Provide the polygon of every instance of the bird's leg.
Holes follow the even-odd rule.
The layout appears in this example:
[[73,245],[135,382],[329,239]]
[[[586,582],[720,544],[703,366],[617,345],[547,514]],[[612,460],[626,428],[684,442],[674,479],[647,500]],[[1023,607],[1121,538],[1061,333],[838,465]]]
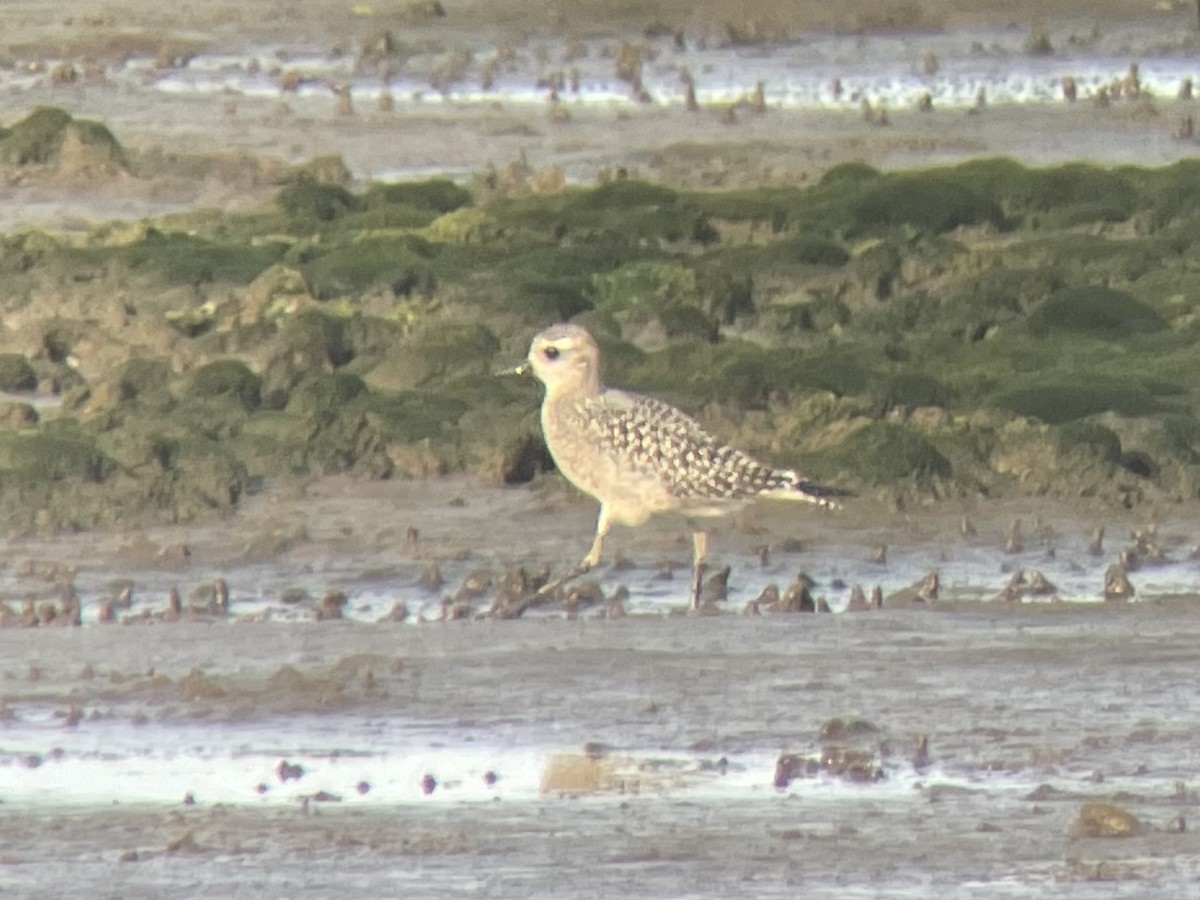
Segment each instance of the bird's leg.
[[539,597],[552,593],[568,583],[584,575],[597,565],[601,557],[604,539],[611,528],[612,520],[607,505],[602,503],[600,509],[594,541],[588,553],[577,567],[564,575],[548,582],[539,589],[537,593]]
[[703,575],[705,570],[705,561],[707,554],[709,534],[705,531],[694,531],[692,536],[694,549],[693,567],[691,589],[690,609],[694,611],[700,608]]

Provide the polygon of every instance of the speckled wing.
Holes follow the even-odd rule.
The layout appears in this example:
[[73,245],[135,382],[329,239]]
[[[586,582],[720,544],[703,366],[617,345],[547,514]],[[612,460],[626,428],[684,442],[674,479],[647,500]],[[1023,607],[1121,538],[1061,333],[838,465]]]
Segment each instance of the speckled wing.
[[796,489],[801,479],[792,471],[770,469],[740,451],[720,443],[694,420],[668,404],[651,398],[610,389],[581,403],[574,412],[579,416],[574,426],[589,436],[597,448],[622,461],[635,471],[658,477],[671,494],[682,501],[712,501],[744,499],[762,494]]

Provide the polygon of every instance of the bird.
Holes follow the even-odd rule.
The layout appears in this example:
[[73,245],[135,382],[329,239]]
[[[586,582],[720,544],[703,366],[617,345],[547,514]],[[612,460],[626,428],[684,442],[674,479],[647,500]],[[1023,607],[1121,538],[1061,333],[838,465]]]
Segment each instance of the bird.
[[[600,506],[593,543],[576,570],[542,589],[548,591],[591,570],[600,562],[605,539],[614,523],[637,527],[656,514],[680,515],[687,520],[725,516],[759,496],[804,501],[825,509],[840,509],[835,497],[850,496],[850,492],[817,484],[796,470],[769,466],[718,440],[682,411],[658,399],[604,386],[599,347],[590,333],[578,324],[556,324],[538,333],[532,340],[526,360],[510,372],[535,375],[545,387],[540,417],[545,444],[559,471],[578,489],[599,501]],[[709,533],[693,523],[692,610],[699,609]]]

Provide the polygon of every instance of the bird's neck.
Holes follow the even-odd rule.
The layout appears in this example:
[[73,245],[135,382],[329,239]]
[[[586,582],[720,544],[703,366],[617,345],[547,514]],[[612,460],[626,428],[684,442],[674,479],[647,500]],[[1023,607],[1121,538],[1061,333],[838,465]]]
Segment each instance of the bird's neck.
[[572,402],[598,396],[603,390],[598,374],[590,372],[580,373],[580,378],[562,382],[546,388],[546,401],[552,403],[565,402]]

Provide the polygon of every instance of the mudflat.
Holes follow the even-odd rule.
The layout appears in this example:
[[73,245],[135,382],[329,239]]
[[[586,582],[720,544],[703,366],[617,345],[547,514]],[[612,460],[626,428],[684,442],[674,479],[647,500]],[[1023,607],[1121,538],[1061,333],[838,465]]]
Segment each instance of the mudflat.
[[[438,896],[843,897],[847,896],[1186,897],[1198,877],[1195,829],[1197,583],[1195,504],[1158,499],[1127,509],[1107,498],[924,499],[867,492],[837,516],[766,505],[717,531],[713,561],[733,568],[716,616],[686,616],[687,531],[671,521],[613,534],[611,559],[583,600],[503,621],[488,612],[506,577],[575,563],[589,543],[595,507],[549,475],[505,490],[482,478],[266,480],[226,516],[193,524],[106,526],[71,535],[29,528],[5,537],[0,582],[10,625],[0,630],[0,889],[21,897]],[[86,69],[198,53],[235,58],[348,53],[388,28],[444,57],[460,46],[565,49],[574,39],[618,43],[652,28],[681,32],[688,47],[741,35],[762,48],[806,33],[1011,34],[1060,42],[1177,25],[1167,49],[1187,48],[1194,9],[1126,2],[1057,4],[1052,21],[1037,4],[808,2],[712,3],[443,4],[263,3],[6,3],[2,44],[14,80],[32,63],[32,81],[0,95],[4,124],[48,103],[107,123],[139,160],[141,175],[26,170],[7,184],[0,223],[84,232],[98,222],[198,209],[253,210],[278,193],[278,173],[318,155],[339,154],[358,183],[380,173],[477,172],[523,158],[530,171],[559,167],[585,182],[614,169],[685,188],[805,185],[847,160],[891,168],[1006,154],[1028,161],[1166,162],[1194,155],[1195,144],[1173,136],[1187,103],[990,105],[985,111],[892,109],[887,129],[833,108],[728,115],[725,107],[572,108],[565,117],[546,104],[435,103],[389,112],[362,102],[347,116],[328,87],[288,96],[127,89],[86,81]],[[786,592],[805,572],[835,613],[742,615],[771,583]],[[82,599],[82,627],[18,627],[25,612],[60,603],[67,585]],[[1108,571],[1131,546],[1135,595],[1103,600]],[[847,609],[853,588],[878,586],[883,609]],[[80,83],[41,77],[63,59],[79,67]],[[110,296],[105,327],[129,313]],[[938,596],[929,596],[927,573],[941,573]],[[1054,588],[1031,592],[1034,569]],[[610,603],[626,587],[626,617]],[[913,37],[913,66],[927,53]]]

